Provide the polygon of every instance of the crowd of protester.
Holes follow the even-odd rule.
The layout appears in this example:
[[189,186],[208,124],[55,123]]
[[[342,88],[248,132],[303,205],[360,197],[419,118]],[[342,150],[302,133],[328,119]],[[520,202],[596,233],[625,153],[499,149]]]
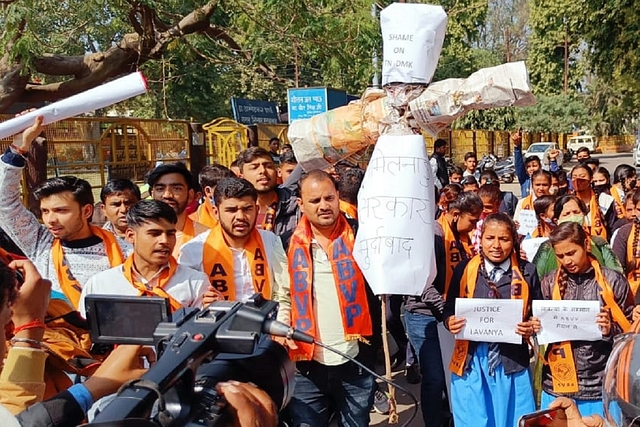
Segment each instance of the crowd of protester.
[[[0,417],[27,425],[46,418],[49,425],[72,425],[97,412],[94,403],[143,373],[140,356],[152,363],[156,354],[140,346],[120,346],[114,350],[91,344],[85,318],[87,295],[159,296],[167,299],[173,312],[183,307],[201,308],[219,300],[247,301],[255,292],[280,303],[277,318],[373,369],[380,355],[383,314],[396,345],[392,366],[405,369],[408,382],[419,383],[424,426],[441,427],[453,421],[456,426],[515,426],[520,416],[548,406],[558,397],[571,397],[583,413],[604,415],[602,392],[604,370],[616,336],[627,331],[640,312],[634,308],[640,282],[640,222],[635,218],[640,207],[635,168],[620,164],[612,174],[582,150],[578,152],[579,162],[567,173],[558,166],[552,152],[545,167],[537,157],[523,158],[519,136],[513,136],[516,172],[522,191],[521,198],[500,189],[499,177],[492,170],[478,171],[476,153],[466,153],[463,168],[448,169],[443,157],[447,142],[438,139],[431,163],[438,197],[434,242],[438,276],[418,296],[386,295],[388,313],[380,313],[381,302],[371,291],[352,255],[358,224],[357,196],[365,171],[344,161],[327,170],[302,172],[291,149],[272,138],[269,151],[255,146],[241,152],[230,168],[216,164],[204,166],[196,179],[183,163],[161,163],[147,174],[148,194],[142,194],[137,185],[126,179],[111,180],[103,187],[97,206],[105,221],[99,225],[90,183],[75,177],[49,178],[34,191],[42,216],[38,218],[21,203],[21,178],[32,142],[42,129],[39,119],[0,157],[0,226],[12,245],[2,246],[0,322],[8,325],[0,354],[10,345],[0,380]],[[315,345],[275,337],[296,364],[295,385],[291,400],[279,416],[293,426],[326,427],[333,418],[342,426],[368,426],[372,409],[387,412],[390,404],[372,375],[342,356]],[[499,344],[456,340],[452,360],[442,360],[439,322],[454,336],[464,328],[465,319],[455,314],[456,298],[499,298],[524,300],[522,318],[516,327],[522,344]],[[603,334],[600,341],[567,341],[540,348],[534,342],[541,323],[531,313],[531,300],[599,300],[603,309],[595,321]],[[275,408],[264,392],[251,385],[228,381],[217,386],[232,408],[235,425],[275,426]],[[520,247],[524,239],[546,238],[531,260]],[[536,213],[537,227],[523,235],[519,222],[525,211]],[[573,382],[562,384],[554,373],[560,362]],[[451,378],[451,392],[447,393],[447,377]]]

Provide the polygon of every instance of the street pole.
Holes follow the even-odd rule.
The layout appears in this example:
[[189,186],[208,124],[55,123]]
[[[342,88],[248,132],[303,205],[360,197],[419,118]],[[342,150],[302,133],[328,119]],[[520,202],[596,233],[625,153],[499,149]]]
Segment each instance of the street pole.
[[569,71],[568,66],[568,25],[565,20],[564,45],[564,94],[566,95],[568,91],[568,75]]

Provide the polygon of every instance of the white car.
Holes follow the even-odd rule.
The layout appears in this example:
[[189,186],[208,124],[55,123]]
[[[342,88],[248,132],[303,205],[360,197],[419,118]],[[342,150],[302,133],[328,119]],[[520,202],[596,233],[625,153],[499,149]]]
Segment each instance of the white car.
[[[549,152],[552,150],[559,150],[558,145],[554,142],[540,142],[531,144],[527,150],[523,153],[523,157],[526,161],[526,159],[534,156],[538,157],[544,169],[548,169],[549,165]],[[560,153],[556,159],[559,167],[561,167],[563,162],[563,156],[561,150]]]
[[572,155],[576,153],[580,148],[585,147],[589,149],[590,153],[595,153],[597,149],[598,145],[597,139],[593,136],[589,135],[582,135],[569,138],[567,145],[567,149]]

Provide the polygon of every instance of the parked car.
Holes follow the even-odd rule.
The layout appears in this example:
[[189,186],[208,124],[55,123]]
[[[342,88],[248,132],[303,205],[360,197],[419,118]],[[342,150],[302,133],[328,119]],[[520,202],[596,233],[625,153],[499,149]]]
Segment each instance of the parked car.
[[[527,150],[523,154],[524,159],[535,156],[539,158],[540,162],[543,166],[543,168],[548,169],[549,165],[549,152],[552,150],[559,150],[557,143],[553,142],[540,142],[531,144]],[[565,157],[561,151],[556,160],[559,167],[563,167],[562,166]]]
[[634,166],[639,167],[640,167],[640,140],[637,140],[634,146],[633,152]]
[[579,148],[584,147],[589,149],[590,153],[595,153],[597,149],[598,145],[597,139],[593,136],[589,135],[583,135],[571,137],[567,143],[567,148],[572,155],[576,153]]

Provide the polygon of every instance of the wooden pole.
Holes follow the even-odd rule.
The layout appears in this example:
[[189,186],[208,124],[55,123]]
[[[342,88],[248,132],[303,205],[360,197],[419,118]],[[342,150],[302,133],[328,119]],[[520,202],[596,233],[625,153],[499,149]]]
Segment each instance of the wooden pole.
[[[382,294],[381,299],[382,321],[382,333],[385,367],[385,376],[388,380],[392,380],[391,364],[391,360],[389,348],[389,342],[387,333],[386,316],[386,304],[387,296]],[[397,413],[397,407],[395,397],[395,387],[388,383],[388,396],[390,407],[388,421],[389,424],[397,424],[399,420],[399,417]]]

